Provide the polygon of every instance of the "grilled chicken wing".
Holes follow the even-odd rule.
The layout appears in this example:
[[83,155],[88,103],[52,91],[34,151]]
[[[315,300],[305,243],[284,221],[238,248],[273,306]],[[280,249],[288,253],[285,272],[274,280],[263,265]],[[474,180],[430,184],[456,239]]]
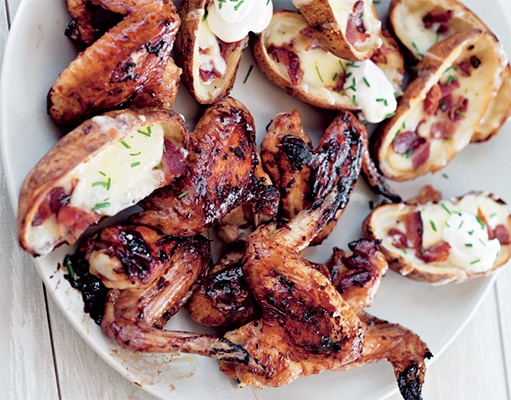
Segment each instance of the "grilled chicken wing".
[[[100,112],[128,105],[139,107],[149,106],[170,108],[176,96],[181,71],[174,63],[170,55],[175,37],[180,25],[180,20],[176,9],[172,2],[165,0],[84,0],[70,2],[80,25],[86,26],[91,17],[86,5],[91,4],[123,16],[122,20],[103,35],[81,53],[77,57],[59,76],[49,91],[47,101],[48,112],[53,120],[60,126],[67,128],[75,126],[80,122]],[[84,33],[87,41],[92,40],[89,34]]]
[[[332,162],[340,150],[346,151],[346,147],[341,146],[346,137],[346,131],[350,131],[352,137],[362,138],[364,128],[351,112],[342,112],[329,126],[322,137],[317,149],[313,150],[311,140],[302,129],[300,116],[297,110],[292,110],[290,114],[283,113],[276,116],[269,127],[261,146],[261,156],[264,167],[280,193],[280,219],[289,220],[293,218],[301,211],[311,207],[315,200],[321,197],[320,192],[324,191],[325,181],[333,174],[338,174],[341,168],[350,169],[353,162],[359,162],[348,158],[342,160],[342,166]],[[314,244],[321,243],[329,234],[333,230],[344,207],[340,207],[334,218],[314,240]],[[344,190],[349,193],[352,188],[345,186]],[[354,168],[352,172],[358,176],[358,169]],[[351,179],[352,186],[356,183],[356,179]],[[357,158],[362,155],[357,153]]]
[[169,186],[156,191],[140,203],[144,211],[131,216],[131,221],[154,227],[169,235],[190,236],[206,230],[243,202],[254,200],[253,188],[258,186],[254,173],[257,163],[254,122],[248,110],[238,101],[232,98],[226,98],[208,108],[196,126],[191,138],[190,153],[187,159],[190,174]]
[[90,272],[104,280],[105,284],[116,288],[108,290],[101,326],[106,335],[122,347],[135,351],[176,353],[186,352],[234,362],[249,363],[257,370],[257,366],[245,350],[223,338],[198,333],[166,330],[162,329],[170,317],[176,313],[188,299],[196,280],[206,272],[211,263],[210,247],[208,240],[200,236],[178,239],[162,235],[148,227],[129,225],[120,225],[105,228],[89,239],[80,251],[84,258],[89,264]]

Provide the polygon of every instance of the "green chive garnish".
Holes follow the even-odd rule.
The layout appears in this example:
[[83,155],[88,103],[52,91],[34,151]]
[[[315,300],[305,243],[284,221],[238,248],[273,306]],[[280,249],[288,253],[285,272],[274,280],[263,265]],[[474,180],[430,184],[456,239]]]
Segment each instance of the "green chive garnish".
[[135,162],[131,164],[131,168],[133,168],[140,165],[140,162],[138,161],[136,162]]
[[318,66],[316,64],[315,68],[318,76],[321,82],[323,83],[323,79],[320,73]]
[[445,211],[446,211],[450,216],[451,212],[447,207],[445,204],[441,203],[440,204]]
[[125,148],[130,149],[131,149],[131,147],[128,143],[123,140],[120,142]]
[[243,83],[244,85],[247,81],[253,69],[253,65],[250,65],[250,66],[246,75],[243,81]]
[[430,224],[432,229],[433,229],[434,232],[437,232],[437,229],[435,224],[434,221],[430,220]]
[[146,131],[141,130],[137,130],[137,132],[145,136],[150,137],[152,132],[151,130],[151,126],[147,126],[146,129]]
[[181,199],[182,198],[188,194],[188,191],[187,190],[183,192],[178,195],[178,199]]
[[371,87],[371,86],[369,82],[366,78],[367,77],[363,77],[363,80],[367,87]]
[[110,207],[111,205],[111,203],[109,202],[104,202],[102,203],[96,203],[94,207],[93,206],[92,211],[96,211],[100,209]]

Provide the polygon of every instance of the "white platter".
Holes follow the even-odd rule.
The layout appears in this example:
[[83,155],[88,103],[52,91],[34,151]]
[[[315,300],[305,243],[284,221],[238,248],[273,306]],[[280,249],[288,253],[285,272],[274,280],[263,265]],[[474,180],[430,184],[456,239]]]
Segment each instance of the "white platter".
[[[240,389],[218,370],[216,361],[198,356],[161,357],[137,354],[120,350],[104,336],[99,328],[84,312],[80,294],[70,287],[57,267],[68,249],[64,247],[48,256],[36,259],[35,264],[50,293],[76,330],[100,356],[127,378],[152,394],[163,399],[286,399],[294,397],[306,399],[381,399],[398,390],[390,364],[384,362],[345,372],[331,372],[299,379],[286,387],[255,392],[249,388]],[[46,94],[56,77],[76,55],[75,49],[63,33],[70,19],[63,0],[23,0],[12,27],[4,59],[0,97],[2,157],[10,198],[15,210],[19,191],[25,175],[59,138],[59,133],[46,114]],[[397,322],[417,332],[427,344],[437,358],[466,323],[492,284],[494,278],[474,280],[463,284],[435,287],[411,281],[389,272],[383,282],[370,313],[393,322]],[[415,195],[424,184],[431,183],[448,197],[460,195],[475,189],[493,192],[511,204],[510,166],[511,154],[511,125],[509,121],[499,135],[487,143],[469,146],[442,171],[409,183],[395,186],[404,197]],[[297,101],[267,82],[258,71],[250,52],[246,51],[232,95],[242,101],[254,115],[259,139],[264,135],[265,128],[275,114],[297,108],[302,114],[306,131],[317,141],[331,117]],[[351,201],[336,230],[322,246],[307,251],[306,256],[315,261],[326,261],[333,246],[342,247],[361,236],[360,224],[369,211],[369,203],[379,201],[360,181]],[[498,7],[506,6],[504,0],[487,2],[465,1],[502,39],[508,53],[511,49],[509,25]],[[183,88],[174,108],[186,116],[192,126],[199,110]],[[171,320],[167,328],[201,330],[183,312]],[[274,0],[275,8],[290,8],[289,2]],[[389,2],[381,1],[380,11],[385,9]],[[246,82],[244,80],[253,64],[254,66]]]

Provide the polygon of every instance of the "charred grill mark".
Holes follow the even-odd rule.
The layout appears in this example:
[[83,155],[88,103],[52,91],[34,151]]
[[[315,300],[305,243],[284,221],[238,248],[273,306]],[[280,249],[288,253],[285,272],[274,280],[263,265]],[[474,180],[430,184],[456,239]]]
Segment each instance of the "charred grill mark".
[[287,159],[290,163],[293,168],[298,171],[302,170],[303,166],[309,165],[312,160],[313,156],[311,150],[305,142],[301,139],[295,136],[291,135],[287,135],[282,138],[280,145]]
[[135,80],[137,80],[139,76],[135,71],[136,66],[137,66],[135,62],[131,60],[119,63],[116,68],[112,71],[110,83],[113,84]]
[[152,55],[160,56],[161,53],[166,51],[168,45],[167,41],[163,40],[161,40],[153,44],[150,42],[146,42],[145,46],[144,46],[146,50],[149,54],[154,54]]

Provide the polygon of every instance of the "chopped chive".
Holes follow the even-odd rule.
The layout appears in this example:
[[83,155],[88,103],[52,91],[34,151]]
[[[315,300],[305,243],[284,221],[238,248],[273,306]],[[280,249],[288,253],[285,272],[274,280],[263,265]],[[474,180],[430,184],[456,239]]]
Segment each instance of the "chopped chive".
[[346,74],[346,70],[344,65],[341,60],[338,60],[339,63],[343,71],[344,75]]
[[474,231],[475,230],[472,230],[468,232],[469,235],[473,235]]
[[138,130],[136,131],[139,133],[145,136],[150,137],[152,132],[151,131],[151,126],[147,126],[146,129],[146,131]]
[[356,95],[353,95],[352,98],[352,105],[355,106],[357,104]]
[[267,6],[268,6],[271,0],[267,0],[266,5]]
[[473,247],[473,244],[471,243],[465,243],[465,247]]
[[497,216],[497,215],[496,211],[494,214],[493,212],[490,216],[490,218],[493,218]]
[[469,264],[472,265],[473,265],[481,261],[480,259],[477,259],[473,261]]
[[96,211],[100,209],[110,207],[111,205],[111,203],[109,202],[104,202],[102,203],[96,203],[94,207],[93,206],[92,211]]
[[384,119],[387,119],[393,117],[395,114],[395,112],[391,112],[393,113],[389,113],[385,115]]
[[479,224],[483,230],[484,228],[485,230],[486,226],[483,221],[478,217],[480,216],[476,216],[476,219]]
[[395,143],[394,142],[398,136],[401,132],[400,128],[395,134],[393,138],[391,143]]
[[92,187],[102,186],[106,187],[106,182],[102,181],[98,181],[93,183],[92,182]]
[[404,154],[405,158],[410,159],[412,155],[413,149],[410,149]]
[[129,149],[131,149],[131,147],[128,143],[123,140],[119,142],[126,148]]
[[141,154],[140,150],[139,152],[135,153],[130,153],[130,156],[137,156]]
[[458,228],[459,229],[461,229],[462,225],[463,227],[464,221],[465,220],[462,220],[459,225]]
[[451,212],[445,204],[441,203],[440,204],[445,211],[446,211],[450,216]]
[[360,65],[355,64],[357,63],[351,62],[347,62],[346,65],[347,66],[349,67],[360,68]]
[[433,229],[434,232],[437,232],[437,228],[434,222],[435,221],[430,220],[430,224],[432,229]]
[[183,192],[178,195],[178,199],[181,199],[182,198],[188,194],[188,191],[187,190]]
[[71,198],[71,195],[67,195],[69,196],[66,196],[60,200],[60,204],[63,205],[64,205],[68,204]]
[[106,185],[106,189],[109,190],[110,190],[111,184],[111,179],[112,178],[108,177]]
[[241,0],[234,8],[235,11],[237,11],[240,6],[244,3],[244,0]]
[[450,66],[442,73],[445,74],[451,70],[453,70],[457,72],[458,70],[458,68],[454,66]]
[[335,82],[336,81],[338,77],[338,73],[335,73],[332,78],[333,81]]
[[446,179],[449,179],[449,177],[446,173],[442,173],[442,177]]
[[140,161],[136,161],[138,162],[135,162],[131,164],[131,168],[133,168],[140,165]]
[[68,255],[67,254],[64,260],[64,265],[68,273],[73,279],[77,276],[72,265],[71,257]]
[[451,75],[450,75],[447,80],[446,83],[448,85],[449,85],[455,80],[455,76]]
[[99,174],[106,177],[106,174],[104,172],[100,171],[99,170]]
[[421,58],[425,55],[424,54],[420,52],[418,48],[416,43],[414,42],[412,42],[412,45],[414,49],[417,54],[418,57]]
[[406,255],[407,254],[407,250],[406,249],[402,249],[403,253]]
[[319,70],[318,66],[316,65],[315,67],[317,74],[319,78],[322,83],[324,82]]
[[377,97],[376,102],[380,102],[384,104],[384,106],[388,106],[388,103],[387,99],[383,98],[378,98]]
[[253,63],[249,68],[247,73],[243,81],[243,83],[244,85],[247,81],[253,69]]
[[160,162],[159,164],[154,167],[154,169],[161,169],[162,167],[162,163]]
[[367,87],[371,87],[371,86],[369,82],[366,78],[367,77],[363,77],[363,80]]
[[206,20],[208,16],[208,10],[206,9],[202,19],[202,22],[206,21]]

